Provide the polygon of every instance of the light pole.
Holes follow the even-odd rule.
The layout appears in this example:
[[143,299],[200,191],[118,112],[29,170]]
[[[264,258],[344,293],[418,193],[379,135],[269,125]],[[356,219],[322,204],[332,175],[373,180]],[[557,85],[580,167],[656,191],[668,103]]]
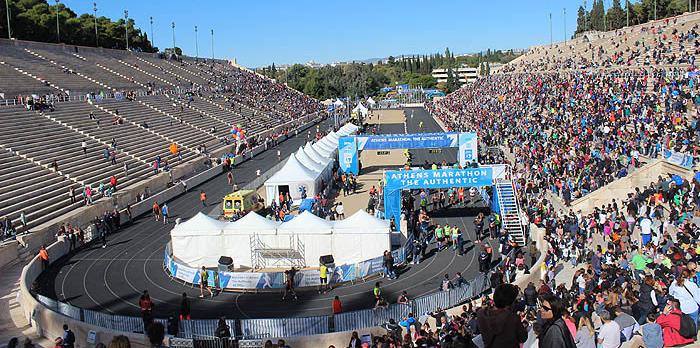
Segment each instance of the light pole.
[[211,48],[212,60],[214,60],[214,31],[215,30],[211,29]]
[[629,27],[629,0],[626,0],[626,26]]
[[566,8],[563,9],[564,23],[564,39],[565,43],[567,43],[567,39],[566,22]]
[[129,50],[128,31],[128,10],[124,10],[125,26],[125,36],[126,48],[127,52]]
[[6,9],[7,27],[8,39],[11,39],[11,34],[10,19],[9,0],[5,0],[6,5]]
[[150,29],[151,35],[150,39],[152,46],[153,47],[155,48],[154,34],[153,29],[153,16],[149,17],[150,23]]
[[194,27],[195,35],[195,39],[196,53],[196,57],[198,60],[198,29],[196,25]]
[[173,53],[175,53],[176,42],[175,39],[175,23],[174,20],[171,24],[172,29],[173,43]]
[[658,1],[654,0],[654,19],[656,22],[657,18],[657,2]]
[[550,35],[550,47],[553,46],[553,40],[552,23],[552,14],[550,11],[549,15],[549,19]]
[[57,38],[57,42],[60,43],[60,36],[59,17],[59,4],[60,0],[57,0],[55,1],[56,5],[56,20]]
[[97,11],[96,2],[93,2],[93,9],[94,17],[95,31],[96,47],[99,47],[99,38],[97,22],[97,18],[96,11]]

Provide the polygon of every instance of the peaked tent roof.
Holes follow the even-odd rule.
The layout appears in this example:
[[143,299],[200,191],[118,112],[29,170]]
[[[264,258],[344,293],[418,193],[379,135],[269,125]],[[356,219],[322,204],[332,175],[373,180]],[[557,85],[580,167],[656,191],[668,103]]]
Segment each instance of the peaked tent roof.
[[283,234],[329,234],[332,232],[333,224],[315,215],[308,211],[305,211],[291,220],[281,224],[278,229],[278,233]]
[[225,225],[225,223],[210,217],[200,212],[193,217],[175,226],[171,232],[171,237],[196,236],[209,236],[220,235]]
[[358,210],[357,212],[345,219],[333,222],[334,233],[360,234],[367,233],[365,234],[390,233],[390,221],[379,219],[369,214],[363,210]]
[[251,211],[243,217],[234,222],[226,223],[223,231],[224,235],[229,234],[241,234],[248,235],[252,233],[263,234],[276,234],[279,223],[267,219],[254,212]]
[[309,169],[321,173],[326,169],[326,166],[321,164],[322,163],[317,162],[310,158],[308,154],[302,149],[301,145],[298,150],[295,154],[296,158],[298,159],[300,163]]
[[296,158],[294,154],[291,154],[283,167],[265,182],[266,185],[271,184],[273,185],[278,184],[287,184],[291,182],[308,181],[314,181],[318,178],[319,174],[303,166]]
[[337,100],[336,100],[333,104],[337,106],[342,106],[345,104],[339,99]]
[[367,100],[368,104],[373,105],[377,103],[371,98],[373,97],[369,97]]
[[333,159],[328,157],[322,156],[319,152],[315,150],[311,143],[307,142],[305,146],[304,147],[304,152],[313,160],[324,165],[326,165],[330,162],[334,160]]

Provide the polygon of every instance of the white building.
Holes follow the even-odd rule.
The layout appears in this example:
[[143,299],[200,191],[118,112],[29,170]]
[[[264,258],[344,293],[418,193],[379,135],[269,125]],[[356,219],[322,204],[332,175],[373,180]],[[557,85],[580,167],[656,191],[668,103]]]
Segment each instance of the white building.
[[[456,69],[453,69],[453,73],[459,78],[459,82],[462,84],[475,81],[478,79],[478,69],[470,67],[460,67]],[[431,75],[436,79],[438,83],[446,83],[448,78],[448,69],[433,69]]]

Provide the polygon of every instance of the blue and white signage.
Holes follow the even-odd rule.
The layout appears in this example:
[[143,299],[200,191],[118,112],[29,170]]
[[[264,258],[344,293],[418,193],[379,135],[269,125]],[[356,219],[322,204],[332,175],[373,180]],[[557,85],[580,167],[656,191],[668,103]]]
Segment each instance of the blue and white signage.
[[338,152],[340,167],[343,172],[357,174],[359,170],[358,151],[365,150],[413,149],[458,147],[459,150],[458,161],[460,165],[465,166],[470,162],[478,160],[478,146],[476,133],[464,133],[447,132],[443,133],[390,134],[380,135],[366,135],[343,137],[339,139]]

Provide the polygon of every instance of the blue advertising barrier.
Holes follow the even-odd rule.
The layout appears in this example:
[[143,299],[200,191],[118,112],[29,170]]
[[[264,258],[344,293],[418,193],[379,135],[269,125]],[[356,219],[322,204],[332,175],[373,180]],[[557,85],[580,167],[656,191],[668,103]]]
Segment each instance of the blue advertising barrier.
[[[198,320],[184,320],[179,322],[179,336],[183,338],[212,337],[215,336],[215,332],[218,326],[218,319],[202,319]],[[236,330],[235,320],[227,319],[226,322],[233,337],[237,335]]]
[[409,170],[387,171],[384,176],[385,183],[384,194],[385,217],[394,219],[396,226],[400,226],[401,204],[401,191],[405,189],[439,188],[462,187],[480,187],[493,185],[493,168],[487,167],[482,167],[478,168],[449,169],[427,170]]
[[396,320],[397,322],[408,315],[412,310],[412,305],[393,304],[386,308],[368,309],[336,314],[334,317],[335,332],[348,331],[376,326],[378,326],[392,319]]
[[[218,273],[219,282],[218,287],[225,289],[247,290],[252,289],[284,289],[284,272],[219,272],[212,270],[208,270],[208,286],[216,287],[214,274]],[[339,265],[332,269],[331,284],[336,284],[355,281],[357,279],[363,279],[383,272],[383,256],[375,258],[354,264],[347,264]],[[199,270],[176,262],[170,254],[170,245],[165,247],[163,266],[172,277],[197,286],[200,282],[200,275]],[[312,269],[299,271],[295,278],[295,287],[316,287],[320,285],[319,270]],[[394,263],[399,264],[406,261],[404,247],[392,251]]]
[[392,134],[372,135],[363,135],[343,137],[339,138],[338,145],[338,149],[339,163],[341,171],[357,175],[359,171],[358,151],[367,150],[412,149],[458,147],[458,162],[464,167],[469,163],[477,160],[478,154],[478,145],[476,133],[466,133],[445,132],[441,133]]

